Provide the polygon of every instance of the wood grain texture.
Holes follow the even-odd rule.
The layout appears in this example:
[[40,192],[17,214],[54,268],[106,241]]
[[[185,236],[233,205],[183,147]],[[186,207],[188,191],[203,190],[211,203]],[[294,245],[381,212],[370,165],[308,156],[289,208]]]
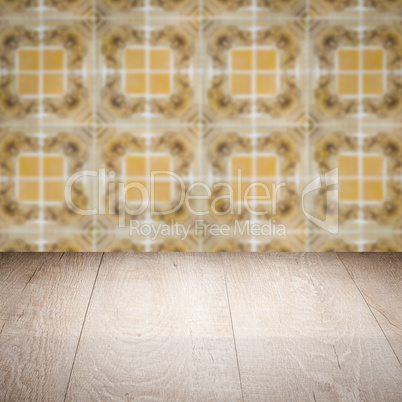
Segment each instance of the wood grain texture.
[[6,322],[12,320],[15,314],[15,309],[18,304],[18,295],[26,286],[26,285],[34,274],[42,265],[48,256],[48,253],[42,253],[38,254],[34,253],[0,253],[0,324],[3,329]]
[[241,391],[223,271],[213,256],[163,253],[159,254],[119,254],[105,254],[93,294],[75,363],[66,400],[101,400],[220,401],[241,401]]
[[402,401],[402,369],[394,352],[399,353],[401,296],[400,270],[402,259],[401,254],[341,254],[342,261],[334,254],[106,254],[94,285],[102,254],[0,254],[0,400],[67,400],[149,400],[218,401],[349,400]]
[[101,258],[101,253],[69,254],[51,253],[46,255],[12,254],[0,257],[0,284],[2,291],[1,296],[0,317],[3,317],[4,325],[0,334],[0,401],[41,400],[58,401],[64,398],[87,306]]
[[402,401],[402,373],[400,365],[382,332],[352,279],[335,254],[240,254],[223,256],[222,265],[226,266],[227,283],[244,397],[244,401],[262,401],[309,400],[324,401],[335,400]]
[[339,253],[338,256],[344,264],[358,287],[385,334],[400,362],[402,362],[402,258],[402,254],[382,253],[359,254],[347,253]]

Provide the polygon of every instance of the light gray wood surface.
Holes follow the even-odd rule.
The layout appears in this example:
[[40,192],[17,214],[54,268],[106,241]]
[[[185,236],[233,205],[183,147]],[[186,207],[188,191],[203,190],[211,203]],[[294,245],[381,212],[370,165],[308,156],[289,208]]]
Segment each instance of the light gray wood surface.
[[17,254],[0,257],[1,317],[4,321],[0,336],[0,401],[44,400],[59,401],[64,399],[79,338],[87,306],[101,258],[101,254],[62,254]]
[[278,255],[240,254],[234,259],[230,256],[226,257],[227,282],[244,396],[245,401],[336,400],[402,401],[402,371],[397,359],[350,276],[335,254],[306,254]]
[[312,254],[294,253],[272,254],[189,254],[167,253],[134,254],[126,253],[86,254],[0,254],[0,401],[28,400],[75,401],[97,400],[224,401],[345,400],[402,401],[402,369],[397,357],[401,342],[401,276],[402,258],[400,254]]
[[76,360],[67,398],[73,400],[97,400],[103,396],[114,400],[208,401],[212,400],[231,401],[241,400],[241,392],[223,271],[210,254],[200,257],[165,253],[129,254],[106,254],[95,287]]
[[366,254],[340,253],[339,257],[351,275],[385,334],[400,362],[402,362],[402,254]]

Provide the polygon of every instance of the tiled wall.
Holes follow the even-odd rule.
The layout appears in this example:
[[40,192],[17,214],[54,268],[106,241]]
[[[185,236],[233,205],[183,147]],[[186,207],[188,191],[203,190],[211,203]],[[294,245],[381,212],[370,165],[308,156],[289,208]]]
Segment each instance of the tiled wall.
[[[394,251],[402,249],[402,0],[0,0],[0,251],[11,251]],[[99,205],[99,181],[93,176],[80,177],[72,187],[71,199],[78,210],[97,208],[97,214],[76,214],[65,203],[64,186],[68,178],[84,169],[106,171],[105,186],[115,183],[140,183],[144,189],[154,188],[152,206],[134,217],[124,216],[124,226],[118,219],[122,206],[107,196],[104,207]],[[263,235],[246,231],[229,235],[193,228],[198,217],[186,206],[164,215],[183,196],[194,211],[209,211],[202,218],[205,224],[227,225],[230,231],[239,223],[249,222],[256,226],[271,224],[272,231]],[[256,211],[265,211],[264,203],[271,205],[268,213],[250,214],[241,198],[249,185],[257,181],[268,186],[285,181],[274,212],[270,201],[252,201]],[[339,168],[339,204],[335,208],[327,201],[325,186],[301,199],[307,184],[335,168]],[[154,235],[129,233],[129,222],[132,218],[143,224],[164,224],[172,230]],[[303,207],[323,220],[334,217],[339,206],[337,233],[318,227],[303,211]],[[195,182],[204,182],[213,190],[210,198],[191,199],[189,190]],[[225,188],[212,186],[222,180],[233,186],[234,212],[226,214]],[[183,178],[184,189],[170,176],[150,179],[150,171],[169,170]],[[135,187],[127,192],[127,203],[134,207],[142,194]],[[192,228],[185,238],[173,230],[175,223]],[[234,179],[239,168],[243,172],[241,184]],[[286,227],[286,233],[275,233],[275,225]],[[260,197],[261,187],[255,187],[250,194]],[[204,195],[199,187],[194,194]]]

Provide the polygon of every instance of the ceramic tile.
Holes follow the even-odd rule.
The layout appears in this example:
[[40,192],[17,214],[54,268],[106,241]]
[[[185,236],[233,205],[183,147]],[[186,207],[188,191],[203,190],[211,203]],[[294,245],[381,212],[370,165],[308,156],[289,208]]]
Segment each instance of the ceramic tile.
[[323,213],[329,210],[336,214],[341,230],[352,230],[363,235],[368,230],[396,233],[400,230],[399,213],[402,190],[401,183],[402,175],[400,154],[402,147],[402,132],[400,128],[386,129],[371,127],[361,131],[347,130],[332,130],[328,128],[321,128],[310,142],[311,178],[337,168],[338,172],[338,209],[331,209],[326,197],[326,186],[322,188],[311,201]]
[[277,126],[298,125],[300,116],[305,112],[306,61],[302,51],[306,46],[304,32],[293,21],[273,22],[275,21],[229,20],[215,20],[203,35],[202,47],[203,95],[203,111],[214,116],[214,124],[219,126],[226,125],[246,125],[250,127],[257,125]]
[[[1,173],[0,184],[1,188],[0,209],[1,228],[3,232],[36,232],[39,244],[44,233],[55,230],[68,232],[72,230],[78,230],[87,218],[76,213],[68,207],[65,189],[69,178],[75,174],[86,169],[94,168],[94,160],[91,149],[93,139],[88,134],[86,127],[60,130],[56,128],[10,128],[2,127],[0,131],[0,153],[1,157],[0,168]],[[91,182],[87,177],[81,176],[72,185],[69,194],[72,203],[78,208],[85,210],[90,208],[96,201]]]
[[402,101],[400,87],[400,83],[402,79],[401,66],[401,57],[402,30],[400,24],[390,21],[386,23],[368,19],[360,21],[327,21],[323,20],[315,26],[309,40],[309,57],[312,62],[309,68],[309,88],[310,112],[315,115],[316,123],[335,127],[344,126],[353,127],[395,125],[400,125]]
[[140,127],[151,124],[174,125],[185,123],[187,114],[198,107],[197,102],[199,98],[198,75],[199,60],[198,36],[197,27],[193,27],[186,21],[178,20],[167,23],[163,20],[151,21],[141,20],[133,27],[129,20],[120,19],[117,21],[109,20],[97,35],[96,48],[99,64],[95,72],[97,83],[96,109],[106,123],[113,124],[132,124]]
[[40,22],[35,18],[22,24],[17,21],[0,21],[0,123],[4,125],[36,125],[85,124],[87,115],[91,112],[91,106],[93,102],[93,79],[94,59],[92,49],[93,38],[92,31],[87,29],[78,21],[68,21],[52,20]]
[[392,1],[261,0],[68,0],[0,1],[0,250],[43,251],[389,251],[402,249],[402,90],[402,46],[401,3]]

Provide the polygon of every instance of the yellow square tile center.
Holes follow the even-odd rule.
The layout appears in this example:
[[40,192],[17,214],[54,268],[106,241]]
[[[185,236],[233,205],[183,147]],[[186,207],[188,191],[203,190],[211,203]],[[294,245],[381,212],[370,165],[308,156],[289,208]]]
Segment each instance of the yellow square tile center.
[[17,53],[17,65],[18,69],[17,80],[17,94],[24,96],[38,96],[41,94],[46,96],[53,95],[62,95],[65,91],[65,50],[61,48],[50,48],[40,49],[22,48]]
[[277,77],[277,71],[278,53],[276,49],[272,48],[233,48],[230,53],[230,91],[232,95],[239,96],[271,96],[277,94],[278,90]]
[[364,95],[369,96],[373,96],[383,95],[385,88],[384,78],[385,60],[385,54],[383,48],[366,48],[362,49],[358,48],[340,48],[337,53],[337,94],[342,95],[357,96],[360,92]]
[[[276,182],[277,174],[277,156],[273,155],[260,155],[235,155],[231,157],[231,167],[230,171],[231,177],[231,184],[235,201],[242,201],[247,190],[247,195],[254,196],[265,196],[271,192],[272,184]],[[252,188],[248,187],[252,184]]]
[[383,175],[385,171],[384,166],[384,157],[381,155],[363,155],[360,160],[358,155],[338,155],[339,187],[339,197],[340,201],[358,202],[360,200],[364,202],[371,202],[375,201],[380,202],[384,200],[384,182]]
[[21,202],[63,202],[64,198],[64,190],[65,160],[63,156],[59,155],[47,155],[43,156],[35,155],[23,155],[19,156],[17,164],[18,182],[18,200]]
[[124,52],[125,83],[124,86],[125,92],[129,95],[137,95],[164,96],[169,95],[172,91],[172,53],[170,49],[166,48],[153,48],[149,49],[139,48],[127,48]]
[[[134,187],[127,191],[126,201],[130,202],[139,203],[144,200],[144,196],[136,183],[140,183],[144,187],[151,202],[159,203],[171,201],[172,193],[172,182],[171,177],[166,174],[156,172],[170,172],[172,168],[172,160],[170,155],[160,154],[153,154],[149,156],[140,155],[127,155],[125,158],[125,167],[124,171],[127,179],[126,184],[130,184]],[[153,172],[154,177],[150,176]]]

